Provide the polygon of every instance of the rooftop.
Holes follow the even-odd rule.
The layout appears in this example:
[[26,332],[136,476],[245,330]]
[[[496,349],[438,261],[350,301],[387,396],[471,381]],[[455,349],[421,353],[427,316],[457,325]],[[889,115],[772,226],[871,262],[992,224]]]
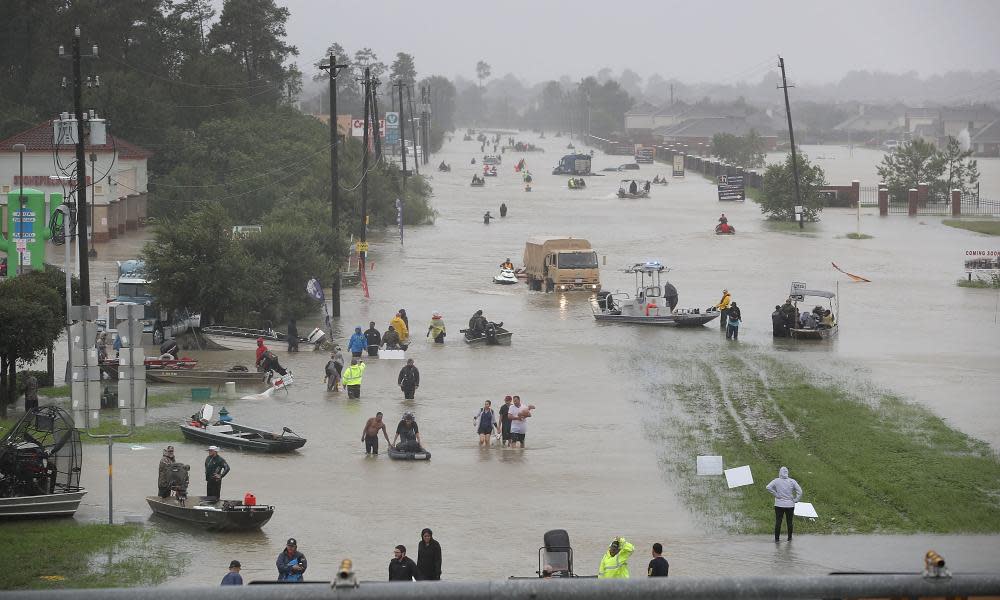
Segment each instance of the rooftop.
[[[14,152],[11,148],[15,144],[24,144],[29,152],[53,152],[56,148],[53,138],[53,128],[52,121],[45,121],[27,130],[20,132],[0,141],[0,152]],[[116,148],[120,159],[140,159],[152,157],[152,152],[108,133],[106,143],[101,145],[86,145],[86,152],[113,152]],[[64,150],[72,146],[64,144],[59,147]]]
[[987,125],[972,137],[972,143],[1000,143],[1000,119],[996,119]]

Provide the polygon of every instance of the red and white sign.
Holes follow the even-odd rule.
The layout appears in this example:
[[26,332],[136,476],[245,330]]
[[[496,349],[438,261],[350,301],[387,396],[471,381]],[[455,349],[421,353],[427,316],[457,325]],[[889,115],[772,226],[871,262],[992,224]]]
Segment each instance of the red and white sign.
[[[364,119],[352,119],[352,137],[363,137]],[[385,137],[385,119],[379,119],[379,131],[381,139]]]

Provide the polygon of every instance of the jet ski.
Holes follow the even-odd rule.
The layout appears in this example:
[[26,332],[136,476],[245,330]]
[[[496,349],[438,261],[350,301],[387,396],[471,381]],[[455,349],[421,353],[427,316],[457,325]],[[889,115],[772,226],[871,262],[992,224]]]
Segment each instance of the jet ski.
[[733,235],[736,233],[735,228],[727,223],[719,223],[715,228],[716,235]]
[[520,282],[512,269],[501,268],[498,274],[493,279],[494,284],[508,285],[515,284]]
[[398,449],[398,447],[390,447],[388,450],[389,458],[396,460],[430,460],[432,454],[419,446],[416,450],[406,449]]

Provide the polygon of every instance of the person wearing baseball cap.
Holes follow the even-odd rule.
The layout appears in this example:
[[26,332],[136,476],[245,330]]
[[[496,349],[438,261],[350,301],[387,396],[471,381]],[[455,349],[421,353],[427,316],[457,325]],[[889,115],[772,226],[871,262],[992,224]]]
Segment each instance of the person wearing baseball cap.
[[221,481],[227,475],[230,470],[228,463],[218,454],[219,447],[213,445],[208,447],[208,455],[205,461],[205,473],[207,485],[206,499],[210,501],[218,501],[221,496]]
[[289,538],[286,543],[286,547],[278,556],[276,562],[278,573],[277,581],[282,582],[302,582],[304,573],[307,567],[306,557],[302,553],[297,550],[297,540],[294,538]]
[[232,560],[229,567],[229,571],[222,580],[221,585],[225,586],[228,585],[236,585],[243,586],[243,580],[240,573],[241,567],[240,561],[236,560]]

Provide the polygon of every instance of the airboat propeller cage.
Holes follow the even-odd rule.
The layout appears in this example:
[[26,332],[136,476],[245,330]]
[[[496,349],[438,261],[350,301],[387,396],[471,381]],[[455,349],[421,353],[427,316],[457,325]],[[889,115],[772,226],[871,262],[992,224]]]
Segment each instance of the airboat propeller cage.
[[68,412],[55,406],[44,406],[28,410],[0,442],[0,497],[31,496],[80,491],[79,483],[82,461],[81,436]]

